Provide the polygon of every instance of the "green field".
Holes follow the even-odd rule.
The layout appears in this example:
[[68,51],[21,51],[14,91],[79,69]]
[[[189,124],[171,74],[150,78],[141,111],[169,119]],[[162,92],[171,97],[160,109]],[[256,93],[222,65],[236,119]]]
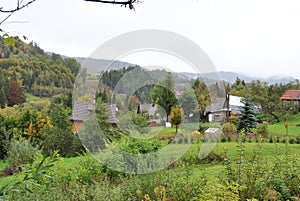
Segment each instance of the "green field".
[[298,115],[291,116],[289,120],[288,118],[288,134],[285,127],[285,123],[284,121],[270,125],[268,125],[268,127],[269,135],[276,136],[287,136],[285,135],[294,136],[300,136],[300,114],[296,114]]

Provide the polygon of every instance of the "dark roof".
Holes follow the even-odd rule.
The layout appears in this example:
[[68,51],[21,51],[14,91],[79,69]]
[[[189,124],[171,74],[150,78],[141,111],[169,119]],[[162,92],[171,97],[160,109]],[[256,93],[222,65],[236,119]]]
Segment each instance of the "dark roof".
[[224,98],[216,98],[216,101],[210,105],[206,107],[206,112],[212,112],[221,110],[225,108],[225,103],[226,99]]
[[[73,110],[70,119],[74,121],[82,121],[86,120],[87,117],[90,112],[94,111],[95,108],[95,104],[92,102],[75,102],[73,106]],[[117,108],[116,104],[106,104],[107,106],[108,118],[108,122],[111,123],[117,123],[116,118],[116,113],[118,109]]]
[[73,106],[72,115],[70,118],[71,120],[80,121],[84,121],[87,117],[89,113],[90,112],[94,110],[94,103],[90,102],[75,102]]
[[282,100],[292,100],[290,101],[295,100],[300,100],[300,90],[288,90],[279,98]]
[[141,104],[137,107],[139,107],[138,110],[138,112],[146,111],[149,115],[154,115],[155,111],[155,106],[154,108],[152,104]]

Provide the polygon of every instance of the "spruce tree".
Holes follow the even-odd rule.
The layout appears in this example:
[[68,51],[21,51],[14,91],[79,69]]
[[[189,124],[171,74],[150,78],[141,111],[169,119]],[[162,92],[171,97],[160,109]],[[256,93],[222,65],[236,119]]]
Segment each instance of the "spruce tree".
[[247,132],[251,131],[251,129],[256,128],[256,121],[254,109],[254,106],[249,95],[247,94],[244,100],[242,100],[242,102],[244,105],[242,108],[241,113],[239,117],[239,130],[244,129],[246,133]]

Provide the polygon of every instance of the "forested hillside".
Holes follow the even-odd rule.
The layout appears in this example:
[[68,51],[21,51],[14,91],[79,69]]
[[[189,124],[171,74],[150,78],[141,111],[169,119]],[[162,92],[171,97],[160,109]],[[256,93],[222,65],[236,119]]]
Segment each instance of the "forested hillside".
[[5,105],[12,106],[26,101],[26,92],[36,96],[45,97],[51,97],[57,94],[65,93],[73,87],[75,76],[81,65],[75,61],[77,60],[70,58],[63,58],[57,54],[46,54],[35,42],[26,43],[16,37],[12,38],[8,41],[4,38],[0,36],[0,106],[4,107]]

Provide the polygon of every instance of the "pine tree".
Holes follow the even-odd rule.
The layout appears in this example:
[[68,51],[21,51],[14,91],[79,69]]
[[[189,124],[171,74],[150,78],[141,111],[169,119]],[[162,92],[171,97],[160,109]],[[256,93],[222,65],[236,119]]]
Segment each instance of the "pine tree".
[[251,129],[256,128],[256,121],[254,109],[254,106],[249,95],[247,94],[245,98],[242,102],[244,105],[241,111],[241,113],[239,119],[239,130],[244,129],[246,133],[247,132],[251,131]]

